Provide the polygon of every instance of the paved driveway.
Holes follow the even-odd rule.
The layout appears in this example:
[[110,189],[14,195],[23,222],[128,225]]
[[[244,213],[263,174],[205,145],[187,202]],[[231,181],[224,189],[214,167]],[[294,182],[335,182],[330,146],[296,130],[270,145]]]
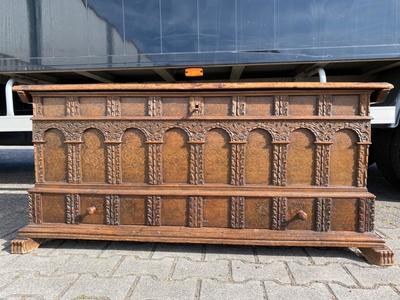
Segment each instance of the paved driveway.
[[[28,184],[33,182],[32,161],[32,150],[15,150],[11,153],[0,148],[0,299],[193,299],[379,299],[400,299],[400,264],[390,267],[377,267],[369,265],[356,252],[347,249],[242,247],[223,247],[204,245],[180,245],[52,240],[46,243],[32,253],[24,255],[9,255],[9,242],[15,235],[17,229],[26,224],[26,196],[23,190],[25,186],[12,184],[20,182]],[[378,196],[376,211],[376,225],[378,233],[385,237],[400,258],[400,192],[391,187],[379,174],[376,169],[371,169],[369,182],[370,190]]]

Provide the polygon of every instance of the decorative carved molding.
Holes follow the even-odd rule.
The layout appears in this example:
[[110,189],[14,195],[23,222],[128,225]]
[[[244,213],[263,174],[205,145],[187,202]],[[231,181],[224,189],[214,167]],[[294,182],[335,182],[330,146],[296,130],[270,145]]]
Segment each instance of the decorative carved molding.
[[246,97],[242,96],[233,96],[232,99],[232,115],[235,116],[244,116],[246,113]]
[[81,143],[67,143],[67,175],[68,183],[81,183]]
[[44,143],[40,142],[36,142],[35,144],[34,142],[34,147],[35,167],[35,174],[36,182],[38,183],[42,183],[45,181],[44,170]]
[[70,96],[66,97],[66,114],[67,116],[72,117],[79,116],[80,114],[80,105],[79,98],[75,96]]
[[202,143],[190,143],[190,170],[189,179],[190,184],[204,184],[204,163],[203,165],[204,157],[204,144]]
[[43,117],[44,114],[43,109],[43,101],[41,97],[37,96],[33,96],[32,98],[33,104],[33,116],[36,117]]
[[330,144],[317,144],[316,147],[316,160],[315,181],[315,185],[322,186],[328,186],[329,184],[329,173],[330,151]]
[[147,196],[146,201],[146,219],[147,225],[158,226],[162,225],[161,224],[161,197],[159,196]]
[[358,167],[357,168],[357,186],[360,187],[365,187],[367,183],[367,173],[368,159],[369,143],[358,143],[358,158],[357,163]]
[[274,142],[288,142],[292,131],[303,128],[310,130],[315,136],[316,142],[331,142],[336,132],[343,129],[349,129],[354,131],[358,136],[360,142],[370,142],[370,127],[369,120],[332,120],[328,121],[321,119],[310,121],[268,119],[260,121],[244,121],[238,122],[235,120],[206,120],[188,119],[184,121],[180,120],[164,120],[161,122],[157,122],[146,120],[75,120],[61,121],[40,119],[33,122],[33,142],[39,142],[43,141],[44,132],[49,129],[54,128],[61,130],[65,137],[66,141],[79,142],[84,131],[90,128],[96,128],[102,132],[105,137],[105,142],[116,142],[121,141],[122,136],[125,131],[130,128],[136,128],[140,130],[145,134],[147,141],[162,142],[163,135],[168,129],[179,128],[185,131],[188,135],[191,142],[204,142],[205,134],[210,130],[216,128],[224,129],[229,135],[232,142],[246,142],[249,132],[257,128],[264,129],[270,133]]
[[323,94],[318,96],[318,115],[321,116],[331,116],[332,114],[332,95]]
[[162,184],[162,144],[158,143],[154,143],[148,142],[148,165],[149,183],[154,185],[158,184]]
[[65,197],[65,222],[68,224],[79,224],[80,222],[80,196],[77,194],[67,194]]
[[272,173],[272,184],[278,186],[284,186],[287,184],[286,175],[287,162],[288,148],[288,144],[286,143],[274,143],[273,146],[273,150]]
[[331,217],[332,199],[330,198],[320,198],[316,199],[316,219],[315,230],[321,232],[330,231],[331,225]]
[[109,225],[119,225],[120,223],[120,197],[117,195],[110,195],[106,196],[106,224]]
[[191,227],[202,227],[203,225],[203,197],[189,197],[188,216],[188,226]]
[[116,116],[120,116],[121,114],[121,106],[120,97],[118,96],[108,96],[106,102],[106,115],[115,117]]
[[375,205],[374,199],[362,198],[358,200],[358,231],[362,233],[365,232],[370,232],[374,230]]
[[108,143],[107,145],[106,143],[107,165],[107,182],[110,184],[120,184],[122,180],[121,179],[122,170],[121,169],[121,146],[119,142],[118,144],[112,143]]
[[274,197],[272,200],[272,229],[275,230],[283,230],[286,228],[287,222],[287,198],[283,197]]
[[189,99],[189,114],[192,116],[200,116],[204,115],[205,106],[204,99],[203,97],[195,96],[191,96]]
[[288,115],[289,97],[286,95],[279,95],[274,97],[274,109],[275,115],[280,116],[286,116]]
[[230,200],[231,205],[230,210],[231,214],[230,219],[231,227],[234,228],[240,229],[245,228],[245,198],[243,197],[231,197],[231,202]]
[[161,97],[157,96],[152,96],[148,98],[148,115],[151,116],[161,116],[162,114],[162,101]]
[[241,143],[231,143],[231,184],[234,185],[244,185],[245,183],[245,144]]

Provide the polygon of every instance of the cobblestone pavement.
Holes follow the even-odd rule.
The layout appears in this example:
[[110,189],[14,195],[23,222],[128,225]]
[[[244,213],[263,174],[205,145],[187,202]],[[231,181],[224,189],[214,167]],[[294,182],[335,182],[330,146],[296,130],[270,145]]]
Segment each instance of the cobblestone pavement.
[[[369,265],[355,250],[346,249],[245,247],[198,245],[174,245],[164,244],[53,240],[46,243],[32,253],[24,255],[9,255],[9,242],[15,236],[17,229],[25,224],[26,194],[11,194],[0,190],[0,299],[230,299],[400,299],[400,265],[397,261],[393,267],[378,267]],[[371,169],[369,182],[370,190],[378,196],[376,211],[376,222],[377,232],[386,238],[389,245],[400,258],[400,191],[396,190],[385,182],[375,169]],[[8,178],[6,182],[14,182]]]

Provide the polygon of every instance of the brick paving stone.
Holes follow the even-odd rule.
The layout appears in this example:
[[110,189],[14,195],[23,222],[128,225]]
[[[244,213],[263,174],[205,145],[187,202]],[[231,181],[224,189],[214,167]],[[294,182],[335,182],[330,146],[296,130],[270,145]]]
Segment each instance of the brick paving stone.
[[193,245],[173,244],[157,244],[156,249],[151,259],[161,259],[167,257],[176,257],[185,258],[193,260],[201,260],[202,256],[202,245]]
[[88,257],[83,255],[79,256],[75,255],[69,257],[63,265],[57,268],[56,274],[81,273],[93,273],[99,275],[105,276],[109,276],[113,270],[117,265],[121,257],[99,258]]
[[6,265],[7,266],[13,263],[20,255],[12,255],[8,253],[5,254],[0,256],[0,273],[8,272],[7,271]]
[[282,285],[272,282],[264,282],[268,299],[268,300],[295,299],[319,300],[322,299],[333,299],[333,296],[325,285],[321,283],[314,283],[308,286],[298,286]]
[[345,270],[341,265],[337,264],[331,264],[323,266],[311,265],[307,265],[307,266],[296,263],[292,263],[288,263],[289,268],[292,273],[297,284],[306,284],[314,282],[338,282],[348,286],[353,286],[356,284],[352,278]]
[[391,229],[379,227],[377,230],[378,232],[382,233],[390,239],[399,240],[400,238],[400,220],[397,228],[395,228]]
[[215,279],[223,281],[228,281],[230,272],[229,269],[229,262],[224,260],[212,261],[198,262],[200,261],[192,261],[185,259],[179,259],[176,264],[172,279],[178,279],[195,278],[204,279],[208,278],[211,279]]
[[52,256],[69,255],[84,255],[92,257],[97,257],[102,254],[104,250],[109,242],[105,241],[99,241],[71,240],[67,240],[61,245],[53,253],[52,251]]
[[94,276],[90,274],[85,274],[80,276],[78,280],[72,285],[64,295],[61,299],[111,299],[115,300],[124,299],[133,283],[136,276],[112,277],[100,277]]
[[261,263],[269,263],[277,261],[286,261],[284,262],[294,261],[305,264],[309,264],[312,262],[303,248],[295,247],[257,247],[256,250],[258,258]]
[[0,274],[0,291],[3,289],[18,278],[20,275],[20,274],[17,270],[16,272],[8,273],[6,273]]
[[232,275],[234,281],[259,280],[273,280],[278,281],[282,283],[290,283],[289,273],[287,271],[284,262],[275,262],[267,264],[253,263],[246,263],[239,261],[232,261]]
[[229,260],[239,260],[251,262],[255,262],[254,252],[252,247],[246,246],[224,246],[206,245],[206,253],[205,260],[210,261],[222,259]]
[[162,281],[146,276],[141,277],[136,287],[133,292],[131,299],[148,299],[173,300],[178,299],[183,300],[190,299],[194,299],[196,291],[197,280],[193,279],[189,279],[181,281]]
[[348,269],[351,273],[360,283],[364,287],[372,287],[377,284],[391,284],[400,285],[400,266],[382,267],[376,267],[372,266],[368,267],[362,267],[354,265],[347,265]]
[[125,257],[121,264],[119,266],[114,273],[115,276],[138,275],[147,275],[154,276],[162,280],[167,279],[169,275],[174,262],[174,258],[166,258],[159,260],[148,260],[138,259],[134,257]]
[[0,270],[0,272],[4,273],[8,272],[17,271],[39,272],[43,275],[49,275],[53,274],[56,270],[64,265],[67,261],[69,257],[67,256],[50,257],[40,256],[36,256],[29,254],[25,254],[23,255],[18,255],[16,259],[12,263],[2,267]]
[[216,300],[227,299],[231,300],[240,299],[264,299],[264,293],[262,283],[258,281],[251,281],[243,283],[226,283],[220,282],[213,280],[204,280],[201,285],[200,300]]
[[154,244],[150,243],[143,243],[123,242],[111,242],[105,250],[101,254],[99,257],[125,256],[132,256],[140,258],[146,259],[150,258]]
[[27,273],[17,279],[3,290],[0,293],[0,298],[3,298],[11,296],[17,296],[21,299],[24,299],[24,296],[33,297],[33,296],[40,297],[43,299],[56,299],[64,291],[78,278],[78,274],[71,274],[60,276],[38,276],[37,274]]
[[386,286],[381,286],[374,289],[363,289],[347,288],[340,285],[334,284],[330,284],[330,286],[338,300],[346,299],[359,300],[372,299],[395,300],[399,300],[400,296],[390,287]]
[[332,263],[353,263],[365,266],[369,266],[369,263],[362,257],[358,255],[350,249],[346,248],[307,248],[306,250],[309,254],[311,258],[315,263],[317,265],[322,265]]

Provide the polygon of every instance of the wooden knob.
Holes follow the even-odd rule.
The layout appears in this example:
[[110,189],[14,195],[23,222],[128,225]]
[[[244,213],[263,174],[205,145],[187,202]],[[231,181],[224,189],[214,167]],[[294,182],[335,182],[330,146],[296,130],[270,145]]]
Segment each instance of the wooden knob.
[[302,210],[299,210],[296,215],[297,217],[298,218],[302,220],[306,220],[308,216],[307,217],[307,213]]
[[96,211],[96,207],[94,206],[90,206],[92,207],[88,207],[86,211],[88,215],[93,215]]

